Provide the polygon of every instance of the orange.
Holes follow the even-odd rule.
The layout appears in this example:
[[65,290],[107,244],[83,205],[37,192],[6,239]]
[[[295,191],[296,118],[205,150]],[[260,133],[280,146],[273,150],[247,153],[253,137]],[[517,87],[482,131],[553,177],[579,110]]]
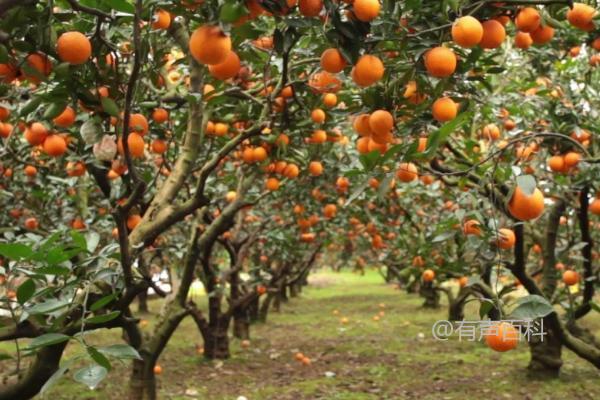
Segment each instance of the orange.
[[37,172],[37,168],[31,165],[27,165],[24,169],[25,176],[32,177],[36,176]]
[[65,128],[72,126],[75,121],[76,115],[74,109],[69,106],[67,106],[62,113],[53,119],[54,124],[60,127]]
[[592,214],[599,215],[600,215],[600,198],[596,197],[589,206],[589,210]]
[[337,206],[334,204],[327,204],[323,209],[323,215],[327,218],[329,219],[334,218],[337,212]]
[[195,60],[202,64],[213,65],[218,64],[226,60],[231,50],[232,45],[230,37],[225,34],[218,26],[204,25],[194,31],[189,40],[189,50]]
[[[28,55],[26,59],[26,63],[28,67],[38,72],[40,75],[45,76],[49,75],[52,70],[52,64],[46,55],[39,53],[33,53]],[[26,70],[22,70],[22,74],[29,80],[35,83],[39,82],[39,77],[35,76],[30,76]]]
[[75,176],[81,176],[85,174],[86,168],[85,164],[82,161],[74,162],[71,161],[67,163],[66,168],[67,175],[72,177]]
[[256,162],[261,162],[265,161],[268,157],[268,154],[264,147],[259,146],[253,149],[253,160]]
[[283,175],[288,178],[292,179],[298,177],[300,171],[297,165],[290,163],[284,168]]
[[152,117],[153,121],[160,124],[166,122],[169,118],[169,113],[166,109],[162,108],[155,108],[152,114]]
[[149,128],[148,121],[144,115],[137,113],[133,113],[135,114],[130,114],[129,126],[131,132],[135,132],[143,136],[148,132]]
[[126,223],[127,227],[130,231],[132,230],[141,222],[142,218],[139,214],[133,214],[129,216],[128,217]]
[[471,16],[465,16],[454,21],[451,32],[454,42],[460,46],[466,48],[470,48],[480,43],[483,36],[483,28],[480,22],[475,18]]
[[528,196],[517,185],[508,205],[508,210],[513,217],[519,220],[530,220],[538,217],[544,212],[544,197],[541,191],[536,188],[532,194]]
[[47,136],[43,143],[43,149],[45,153],[51,156],[56,157],[63,155],[67,149],[67,142],[62,136],[55,134]]
[[336,92],[340,90],[342,86],[342,82],[334,75],[326,71],[322,71],[314,73],[310,78],[308,85],[315,91],[320,93],[331,92]]
[[550,169],[554,172],[564,172],[565,170],[565,166],[564,157],[559,155],[555,155],[557,156],[553,156],[548,159],[548,165]]
[[371,55],[363,55],[358,60],[352,71],[352,77],[354,82],[358,85],[364,87],[370,86],[378,81],[383,77],[385,70],[383,63],[378,57]]
[[471,219],[464,222],[462,229],[463,229],[463,233],[466,235],[473,235],[477,236],[481,235],[481,230],[479,221]]
[[9,123],[1,123],[0,121],[0,137],[4,138],[8,138],[12,132],[13,128],[13,125]]
[[311,118],[313,121],[314,122],[318,124],[322,124],[325,120],[326,119],[326,115],[324,111],[321,109],[317,108],[317,109],[312,110],[311,114]]
[[385,110],[377,110],[371,114],[368,121],[370,129],[374,134],[385,134],[389,132],[393,129],[394,124],[394,120],[392,114]]
[[458,112],[458,104],[454,102],[451,98],[447,97],[443,97],[438,99],[433,103],[432,108],[432,112],[434,119],[440,122],[446,122],[451,120],[455,118]]
[[265,184],[266,189],[270,191],[275,191],[279,188],[280,184],[278,179],[274,178],[268,178]]
[[534,43],[538,45],[542,45],[547,43],[553,38],[554,34],[554,29],[548,25],[543,26],[539,26],[537,29],[530,33],[532,39]]
[[151,144],[151,148],[154,153],[161,154],[165,153],[167,150],[167,144],[164,140],[158,139],[154,139]]
[[572,270],[568,270],[563,273],[562,279],[565,284],[569,286],[574,285],[578,283],[580,279],[579,274],[575,271]]
[[[137,133],[133,132],[128,135],[127,139],[129,154],[130,152],[131,157],[136,158],[140,158],[144,156],[144,146],[145,146],[143,137]],[[118,150],[120,154],[124,154],[124,151],[122,142],[122,138],[119,138],[117,145]]]
[[323,0],[299,0],[298,5],[300,13],[304,16],[309,17],[314,17],[319,15],[323,7]]
[[240,58],[234,51],[230,51],[224,60],[220,63],[212,65],[209,65],[209,73],[215,78],[220,80],[224,80],[232,78],[236,76],[240,70],[241,66]]
[[219,122],[214,124],[214,134],[217,136],[224,136],[228,133],[229,129],[229,128],[228,124]]
[[596,51],[600,51],[600,38],[595,38],[593,42],[592,41],[592,46]]
[[525,32],[517,32],[515,36],[515,46],[518,48],[523,49],[527,49],[533,44],[533,40],[530,34]]
[[378,0],[354,0],[353,5],[353,12],[357,19],[364,22],[369,22],[376,18],[379,14],[381,7]]
[[85,223],[81,217],[76,217],[71,223],[71,227],[74,229],[78,230],[85,229],[86,227]]
[[0,121],[5,121],[9,118],[10,114],[10,110],[5,107],[1,106],[0,107]]
[[409,163],[401,163],[396,173],[398,179],[403,182],[410,182],[418,178],[418,170],[416,166],[412,163],[408,162]]
[[341,53],[338,49],[334,48],[329,48],[324,51],[321,55],[320,64],[322,69],[330,73],[339,73],[344,69],[346,65],[346,61]]
[[[369,138],[368,147],[368,152],[378,151],[382,154],[384,154],[387,150],[387,143],[389,143],[389,138],[382,138],[378,141],[380,142],[374,140],[373,138]],[[389,137],[391,137],[391,133],[390,132]]]
[[33,122],[25,131],[24,136],[27,141],[28,141],[30,145],[34,146],[42,144],[46,138],[48,134],[48,129],[42,124],[37,122]]
[[499,139],[501,135],[500,130],[497,125],[493,124],[487,124],[483,129],[483,135],[486,139],[491,140],[497,140]]
[[425,269],[422,274],[422,278],[424,282],[431,282],[433,281],[435,277],[435,273],[434,271],[430,269]]
[[417,152],[421,153],[425,151],[427,147],[428,139],[425,137],[420,137],[418,141]]
[[439,78],[443,78],[451,76],[454,72],[456,68],[457,60],[456,56],[452,50],[444,47],[435,47],[427,52],[425,55],[425,67],[430,75]]
[[165,30],[169,28],[171,24],[171,17],[170,13],[164,10],[160,9],[155,12],[155,13],[152,19],[152,26],[154,29],[158,29]]
[[513,230],[506,228],[502,228],[498,230],[498,235],[496,243],[499,248],[504,249],[509,249],[514,247],[516,241],[516,237]]
[[382,145],[393,142],[393,136],[391,130],[386,130],[388,131],[381,131],[375,132],[371,135],[370,139],[377,144]]
[[574,152],[568,152],[564,157],[564,162],[566,167],[571,168],[576,166],[579,162],[581,158],[581,154]]
[[361,137],[357,140],[356,145],[357,150],[360,154],[364,154],[369,153],[369,142],[371,141],[370,137],[366,136],[365,137]]
[[331,93],[328,93],[323,96],[323,103],[326,107],[330,108],[334,107],[337,103],[337,97],[335,94]]
[[29,230],[33,230],[38,229],[39,225],[39,224],[36,218],[32,217],[28,218],[27,218],[24,223],[25,228]]
[[460,277],[458,281],[459,285],[461,288],[466,286],[468,283],[468,277],[464,276],[462,277]]
[[519,331],[512,325],[506,322],[499,322],[489,327],[485,335],[486,344],[492,349],[499,352],[504,352],[516,348],[519,340]]
[[323,172],[323,167],[321,162],[317,161],[311,161],[309,164],[309,173],[313,176],[320,176]]
[[16,78],[17,74],[17,70],[14,65],[10,64],[1,64],[0,62],[0,80],[5,83],[9,83],[11,82]]
[[91,43],[85,35],[76,31],[63,33],[57,40],[57,52],[61,61],[71,63],[69,64],[77,65],[85,63],[90,58],[92,51]]
[[529,33],[535,31],[540,25],[541,21],[541,17],[537,9],[530,7],[525,7],[519,11],[515,20],[515,24],[516,28],[520,31]]
[[506,36],[506,32],[504,26],[499,22],[495,20],[489,20],[482,23],[483,31],[483,36],[479,44],[481,48],[488,49],[493,49],[497,48],[501,46]]
[[589,31],[594,29],[594,24],[592,20],[596,13],[596,10],[592,7],[586,4],[580,3],[574,3],[572,8],[567,11],[567,19],[571,25],[575,27],[585,31]]
[[361,136],[367,137],[372,134],[369,121],[370,121],[370,114],[360,114],[354,118],[353,125],[354,130]]

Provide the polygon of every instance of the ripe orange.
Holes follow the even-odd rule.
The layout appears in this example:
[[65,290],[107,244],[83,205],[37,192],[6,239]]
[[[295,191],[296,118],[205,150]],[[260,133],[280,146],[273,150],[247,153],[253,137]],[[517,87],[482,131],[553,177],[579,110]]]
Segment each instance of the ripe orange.
[[12,132],[13,130],[13,125],[9,123],[1,123],[0,121],[0,137],[4,138],[8,138]]
[[481,230],[479,221],[472,219],[464,222],[462,227],[464,235],[473,235],[477,236],[481,235]]
[[0,63],[0,80],[5,83],[10,83],[16,78],[17,74],[17,70],[15,66],[11,64],[4,64]]
[[600,215],[600,198],[596,197],[590,204],[589,206],[589,210],[592,214],[599,215]]
[[554,172],[565,172],[566,170],[565,166],[564,157],[560,155],[556,155],[551,157],[548,159],[548,165],[550,169]]
[[169,118],[169,113],[166,109],[162,108],[155,108],[152,114],[152,117],[153,121],[159,124],[166,122]]
[[230,51],[224,60],[220,63],[212,65],[209,65],[209,73],[215,78],[220,80],[224,80],[232,78],[236,76],[240,70],[241,66],[240,58],[234,51]]
[[189,45],[190,52],[195,60],[202,64],[213,65],[223,62],[229,55],[232,46],[230,37],[225,34],[218,26],[204,25],[194,31],[190,38]]
[[497,140],[499,139],[501,135],[500,130],[496,124],[487,124],[483,129],[483,135],[486,139],[491,140]]
[[299,10],[302,15],[306,17],[314,17],[318,16],[323,8],[323,0],[299,0],[298,4]]
[[76,176],[80,176],[84,175],[86,171],[86,167],[84,163],[80,161],[75,162],[69,161],[66,166],[66,169],[67,175],[72,177]]
[[366,136],[365,137],[361,137],[357,140],[356,145],[357,151],[361,154],[366,154],[370,152],[369,149],[369,142],[371,141],[370,137]]
[[261,146],[257,146],[259,147],[255,147],[252,151],[253,155],[253,160],[256,162],[262,162],[266,160],[268,158],[268,154],[264,147]]
[[370,136],[372,133],[370,126],[370,114],[360,114],[354,118],[353,123],[353,127],[356,132],[361,136],[366,137]]
[[539,27],[541,22],[541,18],[540,14],[536,8],[530,7],[525,7],[520,10],[516,17],[515,22],[516,28],[520,31],[529,33],[535,31]]
[[466,286],[468,283],[468,277],[464,276],[462,277],[460,277],[458,281],[459,285],[461,288]]
[[60,127],[65,128],[72,126],[75,121],[76,116],[75,112],[73,108],[69,106],[67,106],[62,113],[53,119],[54,124]]
[[[52,63],[46,55],[39,53],[33,53],[27,56],[26,61],[27,66],[38,72],[40,75],[45,76],[49,75],[52,70]],[[30,76],[26,70],[22,70],[23,75],[29,80],[33,82],[38,82],[39,78],[36,76]]]
[[223,123],[219,122],[219,123],[214,124],[214,134],[217,136],[224,136],[228,133],[229,129],[229,128],[228,124]]
[[64,32],[57,40],[57,52],[59,57],[63,62],[67,62],[74,65],[84,64],[90,58],[92,51],[91,43],[85,35],[76,31]]
[[334,48],[329,48],[324,51],[321,55],[320,64],[322,69],[330,73],[339,73],[344,69],[346,65],[346,61],[341,53],[338,49]]
[[[133,132],[128,135],[127,140],[128,147],[131,157],[136,158],[140,158],[144,156],[144,147],[145,145],[143,137],[137,133]],[[117,146],[119,153],[123,155],[124,151],[121,137],[118,141]]]
[[398,179],[403,182],[410,182],[418,178],[418,170],[416,166],[412,163],[408,162],[409,163],[401,163],[396,173]]
[[164,140],[160,139],[154,139],[151,144],[151,148],[154,153],[161,154],[165,153],[167,150],[167,144]]
[[131,132],[135,132],[143,136],[148,132],[149,128],[148,121],[144,115],[137,113],[130,114],[129,126]]
[[311,111],[311,118],[314,122],[318,124],[323,124],[321,123],[325,122],[326,116],[325,112],[321,109],[318,108]]
[[323,167],[321,162],[317,161],[311,161],[309,165],[309,171],[310,175],[315,176],[320,176],[323,172]]
[[548,25],[542,26],[540,25],[537,29],[531,32],[530,35],[534,43],[538,45],[542,45],[547,43],[553,38],[554,34],[554,28]]
[[42,144],[48,135],[48,131],[46,127],[42,124],[37,122],[34,122],[25,130],[24,135],[25,139],[27,140],[30,145],[34,146]]
[[39,225],[38,220],[34,217],[29,217],[31,218],[27,218],[24,223],[25,228],[29,230],[34,230],[38,229]]
[[335,94],[331,93],[328,93],[323,96],[323,103],[326,107],[330,108],[334,107],[337,103],[337,97]]
[[156,364],[153,369],[153,373],[156,375],[158,375],[162,374],[162,367],[158,364]]
[[533,40],[530,34],[525,32],[517,32],[515,36],[515,46],[518,48],[523,49],[527,49],[533,44]]
[[579,153],[573,152],[568,152],[568,153],[564,155],[564,163],[567,168],[571,168],[576,166],[579,162],[581,160],[581,156]]
[[575,271],[572,270],[568,270],[563,273],[562,279],[565,284],[569,286],[575,285],[579,282],[580,278],[579,274]]
[[81,217],[76,217],[71,223],[71,227],[76,230],[81,230],[86,228],[86,224],[85,223]]
[[425,67],[430,75],[439,78],[443,78],[451,76],[454,72],[456,68],[457,60],[456,56],[452,50],[444,47],[436,47],[426,52],[425,57]]
[[155,13],[152,19],[152,26],[154,29],[158,29],[165,30],[169,28],[171,24],[171,17],[170,13],[164,10],[160,9],[155,12]]
[[430,269],[427,269],[423,271],[422,276],[422,280],[425,282],[431,282],[433,281],[435,277],[435,273],[434,271]]
[[499,248],[504,249],[509,249],[513,247],[516,241],[516,237],[513,230],[506,228],[502,228],[498,230],[498,237],[496,243]]
[[418,141],[417,152],[421,153],[425,151],[427,147],[428,139],[425,137],[420,137]]
[[26,176],[31,177],[35,177],[37,173],[37,168],[31,165],[27,165],[24,169],[24,172]]
[[126,223],[127,227],[130,231],[132,230],[141,222],[142,218],[139,214],[130,214],[132,215],[128,216]]
[[5,121],[9,118],[10,114],[10,110],[5,107],[1,106],[0,107],[0,121]]
[[580,3],[574,3],[572,8],[567,11],[567,19],[571,25],[575,27],[585,31],[589,31],[594,29],[594,24],[592,20],[596,13],[596,10],[592,7],[586,4]]
[[513,217],[521,221],[534,219],[540,216],[544,210],[544,197],[542,192],[536,188],[531,196],[527,196],[517,185],[508,205],[508,210]]
[[494,49],[501,46],[506,36],[506,32],[504,26],[499,22],[495,20],[489,20],[482,23],[483,31],[483,36],[479,44],[481,48],[488,49]]
[[369,22],[376,18],[379,14],[381,6],[380,5],[379,0],[354,0],[353,5],[353,12],[357,19],[364,22]]
[[323,215],[327,218],[329,219],[334,218],[337,212],[337,206],[334,204],[327,204],[323,209]]
[[391,133],[388,133],[387,139],[385,136],[381,138],[379,142],[375,141],[373,137],[369,138],[368,147],[368,151],[369,153],[375,151],[377,151],[383,154],[387,151],[387,144],[390,140],[388,139],[391,137]]
[[67,149],[67,142],[62,136],[55,134],[47,136],[43,143],[43,149],[45,153],[51,156],[56,157],[63,155]]
[[453,24],[451,32],[453,41],[460,46],[466,48],[470,48],[476,46],[482,40],[483,34],[483,28],[481,23],[475,18],[471,16],[467,16],[456,19]]
[[458,112],[458,104],[454,102],[451,98],[447,97],[443,97],[438,99],[433,103],[432,108],[432,112],[434,119],[440,122],[446,122],[451,120],[455,118]]
[[389,132],[393,129],[394,125],[394,121],[393,117],[391,113],[385,110],[377,110],[370,115],[368,121],[371,132],[378,135],[385,134]]
[[378,57],[371,55],[363,55],[358,60],[352,71],[352,80],[358,85],[362,87],[367,87],[377,82],[384,76],[385,68],[382,62]]
[[295,178],[299,176],[300,171],[297,165],[290,163],[288,164],[287,164],[283,172],[284,176],[291,179]]
[[512,325],[506,322],[501,322],[493,325],[489,328],[489,332],[485,336],[486,344],[492,349],[499,352],[504,352],[516,348],[519,340],[519,331]]
[[277,191],[280,185],[279,180],[275,178],[268,178],[265,184],[266,189],[270,191]]

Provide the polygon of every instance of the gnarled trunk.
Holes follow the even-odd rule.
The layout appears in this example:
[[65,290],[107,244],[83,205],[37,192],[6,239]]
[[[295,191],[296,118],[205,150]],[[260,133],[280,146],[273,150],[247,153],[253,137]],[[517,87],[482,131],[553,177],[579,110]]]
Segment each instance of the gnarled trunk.
[[154,362],[149,355],[147,356],[142,356],[142,360],[133,360],[133,364],[132,373],[130,379],[130,385],[129,400],[156,400],[156,381],[154,373]]
[[204,356],[209,359],[226,359],[230,357],[228,332],[229,318],[221,317],[219,319],[219,323],[213,325],[209,324],[208,328],[203,336],[204,340]]
[[421,285],[419,293],[425,300],[423,304],[423,308],[431,308],[435,309],[440,307],[440,297],[439,292],[434,289],[431,282],[426,282]]
[[562,343],[551,329],[546,329],[547,335],[540,337],[536,336],[529,338],[529,343],[531,358],[528,368],[530,375],[543,378],[552,377],[558,377],[561,368],[563,363],[561,358],[562,350]]

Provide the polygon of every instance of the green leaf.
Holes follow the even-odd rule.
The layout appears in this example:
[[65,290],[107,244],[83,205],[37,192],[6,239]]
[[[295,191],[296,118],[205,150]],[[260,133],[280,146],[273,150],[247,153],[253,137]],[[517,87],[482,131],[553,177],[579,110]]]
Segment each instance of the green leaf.
[[233,1],[226,2],[221,8],[219,15],[219,19],[224,22],[231,23],[237,21],[241,17],[249,13],[245,6],[241,2]]
[[529,295],[519,299],[517,302],[517,307],[512,311],[511,316],[512,319],[525,320],[531,320],[545,317],[554,311],[552,304],[548,300],[541,296],[537,295]]
[[6,47],[5,46],[0,44],[0,63],[7,63],[9,59],[8,55],[8,51]]
[[83,234],[76,230],[70,230],[70,235],[75,245],[79,248],[83,250],[87,249],[87,244],[85,236]]
[[90,356],[95,362],[109,371],[111,370],[111,364],[107,357],[99,351],[94,347],[90,345],[87,349],[88,353]]
[[9,259],[17,261],[21,259],[28,259],[33,255],[33,251],[30,247],[23,244],[17,243],[8,244],[3,242],[0,246],[0,255]]
[[114,311],[107,314],[99,315],[85,319],[85,323],[92,324],[98,324],[106,322],[112,320],[116,318],[120,315],[120,311]]
[[89,365],[79,370],[74,374],[73,378],[74,380],[87,386],[91,389],[95,389],[100,382],[106,377],[107,373],[107,369],[99,365]]
[[27,312],[32,315],[41,314],[45,314],[53,312],[65,307],[70,303],[66,300],[51,299],[41,303],[37,304],[27,309]]
[[118,359],[136,359],[140,360],[142,359],[136,349],[128,345],[124,344],[117,344],[108,346],[97,349],[104,354]]
[[129,2],[125,0],[102,0],[102,2],[114,10],[126,13],[133,14],[135,13],[135,9],[134,5]]
[[113,293],[103,297],[96,301],[90,306],[90,310],[93,312],[98,310],[102,308],[106,305],[113,301],[116,297],[116,293]]
[[28,115],[37,109],[40,105],[42,101],[42,97],[34,97],[21,108],[20,113],[20,117],[24,117]]
[[536,183],[535,178],[531,175],[522,175],[517,177],[517,185],[526,196],[531,196],[534,192],[536,188]]
[[67,105],[63,102],[59,102],[57,103],[53,103],[48,107],[46,109],[43,115],[44,120],[45,119],[50,120],[56,117],[62,113],[65,109]]
[[32,297],[35,292],[36,287],[35,282],[31,279],[27,279],[18,287],[16,295],[17,295],[17,300],[20,304],[24,304],[26,302]]
[[60,266],[42,266],[44,267],[37,268],[35,269],[35,273],[45,275],[68,275],[71,271],[69,268]]
[[480,304],[479,314],[480,318],[484,318],[494,307],[494,303],[491,300],[487,299],[483,299],[481,305]]
[[28,346],[29,349],[36,349],[68,341],[70,337],[64,334],[58,333],[48,333],[35,338],[31,341]]
[[0,353],[0,361],[7,360],[7,359],[11,359],[14,358],[10,355],[5,353]]
[[114,117],[119,117],[120,112],[118,107],[115,101],[112,99],[108,97],[102,97],[101,100],[102,107],[105,112]]

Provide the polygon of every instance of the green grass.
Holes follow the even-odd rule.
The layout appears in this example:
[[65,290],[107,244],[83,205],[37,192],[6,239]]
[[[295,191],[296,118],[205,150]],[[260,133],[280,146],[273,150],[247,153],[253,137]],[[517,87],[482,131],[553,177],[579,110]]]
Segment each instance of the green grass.
[[[530,356],[526,345],[521,344],[517,350],[502,354],[493,352],[480,343],[461,342],[453,338],[447,341],[433,340],[430,327],[437,320],[447,318],[447,309],[427,310],[420,308],[422,300],[417,295],[408,295],[385,284],[376,272],[370,272],[363,276],[347,273],[320,272],[312,277],[314,284],[305,289],[300,298],[292,299],[282,307],[282,313],[270,313],[268,323],[251,327],[252,346],[243,350],[235,339],[231,342],[232,358],[223,362],[206,362],[195,352],[195,346],[202,342],[192,320],[185,320],[170,342],[159,362],[164,372],[158,378],[160,399],[235,399],[242,395],[250,399],[410,399],[519,398],[540,399],[563,398],[600,398],[600,373],[589,364],[564,349],[564,365],[560,379],[537,381],[529,379],[525,370]],[[94,392],[66,378],[56,385],[46,397],[53,400],[80,399],[126,399],[129,365],[125,363],[116,366]],[[88,335],[89,342],[99,344],[118,343],[120,332],[114,330],[109,332],[96,332]],[[313,364],[304,367],[294,360],[294,354],[299,351],[311,358]],[[600,317],[587,317],[585,323],[600,334]],[[386,313],[377,322],[373,316],[382,310]],[[151,303],[153,312],[160,310],[160,303]],[[78,350],[75,345],[67,353],[68,358]],[[347,325],[340,322],[342,317],[348,318]],[[476,306],[468,312],[476,315]],[[334,373],[335,377],[327,377],[326,372]]]

